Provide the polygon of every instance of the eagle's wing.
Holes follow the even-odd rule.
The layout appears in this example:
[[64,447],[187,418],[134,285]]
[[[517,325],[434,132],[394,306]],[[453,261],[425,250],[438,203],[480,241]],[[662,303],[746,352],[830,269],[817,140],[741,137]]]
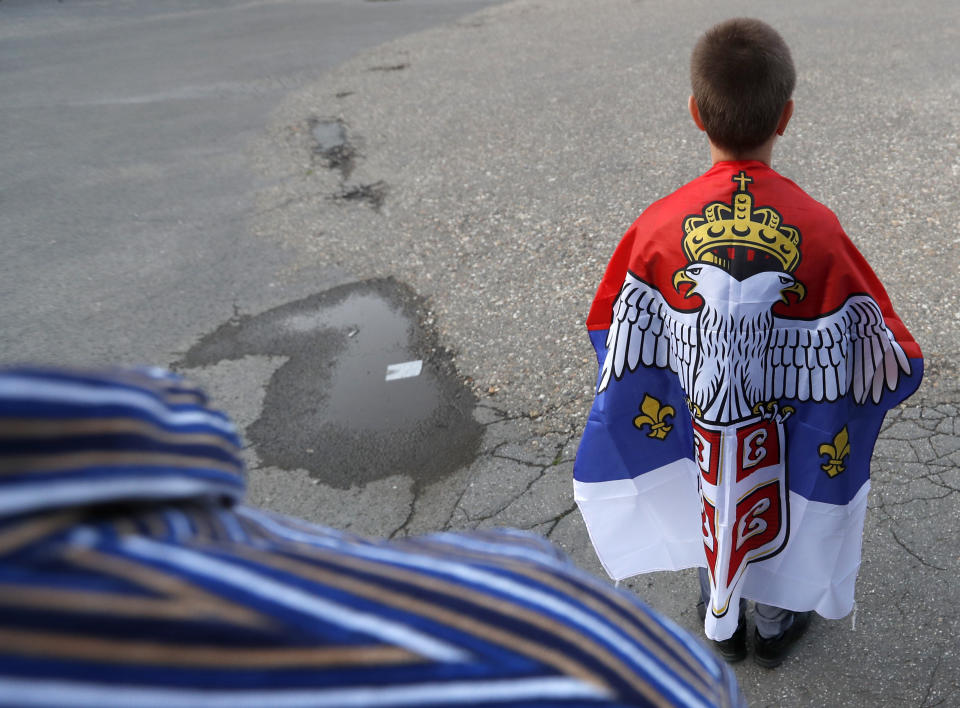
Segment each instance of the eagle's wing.
[[612,320],[606,339],[607,352],[602,367],[597,393],[604,391],[612,379],[620,379],[626,371],[634,371],[640,364],[670,369],[679,374],[685,391],[692,390],[697,342],[696,323],[697,313],[679,311],[672,308],[657,290],[629,273],[613,306]]
[[849,298],[837,311],[815,320],[804,320],[776,317],[768,348],[765,376],[765,395],[768,400],[781,397],[818,401],[835,401],[852,389],[855,402],[863,404],[870,396],[875,403],[879,401],[885,384],[891,391],[896,388],[901,372],[909,376],[911,367],[907,356],[885,323],[879,305],[869,296],[857,295]]

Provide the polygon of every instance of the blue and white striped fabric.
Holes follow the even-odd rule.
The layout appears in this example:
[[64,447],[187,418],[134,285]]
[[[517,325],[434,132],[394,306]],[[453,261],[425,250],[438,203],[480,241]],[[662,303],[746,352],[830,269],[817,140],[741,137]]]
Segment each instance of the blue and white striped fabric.
[[440,534],[394,541],[370,540],[240,505],[243,488],[238,439],[227,417],[208,408],[204,395],[170,373],[154,370],[96,373],[21,369],[0,372],[0,706],[213,706],[217,707],[575,705],[735,706],[743,704],[731,673],[695,640],[633,598],[580,571],[542,538],[512,530]]

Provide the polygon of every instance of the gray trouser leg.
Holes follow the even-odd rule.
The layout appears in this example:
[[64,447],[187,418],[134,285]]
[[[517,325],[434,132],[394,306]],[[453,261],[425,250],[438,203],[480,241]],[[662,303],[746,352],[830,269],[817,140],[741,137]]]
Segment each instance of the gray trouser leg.
[[[792,625],[795,613],[791,611],[773,606],[755,602],[754,620],[758,633],[765,638],[776,637]],[[698,571],[701,599],[709,607],[710,593],[709,576],[705,568],[699,567]],[[740,599],[740,614],[744,613],[747,601]]]
[[761,637],[770,638],[777,636],[788,629],[794,622],[795,612],[773,606],[755,602],[754,617],[756,628]]

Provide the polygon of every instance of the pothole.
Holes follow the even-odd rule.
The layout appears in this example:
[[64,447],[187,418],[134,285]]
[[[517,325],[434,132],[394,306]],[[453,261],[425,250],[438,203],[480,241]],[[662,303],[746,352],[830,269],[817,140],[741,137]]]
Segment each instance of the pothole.
[[268,382],[261,416],[245,431],[263,464],[288,469],[306,469],[316,478],[331,486],[345,488],[398,474],[408,475],[420,486],[442,478],[476,458],[482,431],[472,414],[476,401],[453,367],[450,353],[438,347],[435,332],[423,325],[424,303],[410,288],[392,279],[347,284],[257,315],[236,317],[200,340],[177,365],[195,368],[253,354],[287,357]]
[[346,127],[344,123],[337,119],[327,119],[311,118],[308,122],[315,143],[312,151],[321,158],[326,168],[339,170],[344,180],[348,179],[353,168],[357,150],[349,141]]

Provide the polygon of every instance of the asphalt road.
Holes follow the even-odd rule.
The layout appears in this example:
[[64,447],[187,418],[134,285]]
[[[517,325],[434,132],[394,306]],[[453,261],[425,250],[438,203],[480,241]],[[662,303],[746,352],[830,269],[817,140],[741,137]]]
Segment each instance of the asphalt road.
[[[571,497],[572,459],[591,398],[595,363],[581,324],[609,254],[625,228],[647,204],[707,169],[706,145],[685,114],[687,56],[698,33],[717,20],[734,15],[760,15],[783,32],[798,64],[797,110],[773,164],[831,207],[884,281],[898,312],[924,348],[928,370],[920,392],[890,416],[877,447],[855,615],[842,621],[817,620],[788,663],[773,673],[744,663],[736,670],[752,706],[945,706],[960,703],[957,637],[960,434],[957,196],[960,191],[957,5],[949,1],[778,4],[730,1],[518,0],[368,50],[332,69],[303,55],[286,70],[263,69],[292,31],[309,48],[310,32],[297,21],[269,32],[262,26],[275,6],[300,11],[307,3],[220,3],[200,12],[166,4],[156,17],[133,19],[110,12],[141,13],[141,4],[9,2],[0,3],[3,175],[2,358],[175,362],[209,387],[253,439],[291,354],[252,347],[215,356],[206,345],[223,339],[231,321],[252,328],[272,321],[280,310],[340,286],[392,278],[410,293],[432,355],[453,367],[479,400],[473,417],[482,430],[474,461],[436,479],[418,480],[387,460],[381,474],[350,486],[320,476],[306,463],[285,463],[255,441],[247,449],[251,501],[362,533],[385,535],[505,524],[540,531],[565,548],[580,565],[601,574]],[[643,575],[625,585],[696,632],[693,572]],[[317,123],[342,126],[349,170],[318,145]],[[418,3],[399,0],[389,3],[328,3],[381,12]],[[203,13],[222,12],[254,24],[200,23]],[[198,50],[214,34],[236,54]],[[179,66],[169,80],[155,82],[151,64]],[[151,44],[157,27],[171,30],[169,44]],[[242,120],[240,105],[258,106]]]
[[[255,166],[251,144],[264,134],[269,112],[290,93],[320,79],[324,72],[364,49],[493,4],[496,0],[219,0],[162,2],[7,0],[0,4],[0,140],[4,152],[0,180],[0,230],[3,246],[0,285],[0,361],[70,364],[139,363],[188,366],[215,351],[220,361],[267,355],[277,362],[265,409],[247,435],[268,462],[303,470],[343,488],[385,475],[384,470],[414,471],[420,479],[442,476],[474,458],[480,430],[470,413],[474,401],[432,333],[418,327],[409,301],[417,297],[401,284],[379,287],[379,320],[372,320],[370,308],[354,307],[327,326],[286,336],[274,327],[248,339],[276,308],[308,307],[310,318],[347,288],[362,289],[348,264],[313,262],[272,235],[264,238],[250,227],[262,216],[258,194],[281,186]],[[424,361],[423,376],[385,383],[385,367],[406,361]],[[239,381],[226,380],[217,392],[226,406],[244,390]],[[348,367],[368,354],[360,395]],[[397,342],[383,342],[384,323],[398,332]],[[385,434],[367,428],[393,420],[398,420]],[[236,326],[241,337],[220,336],[212,349],[209,341]],[[344,175],[354,156],[341,150]],[[410,404],[422,401],[415,415]]]
[[[888,288],[896,308],[924,349],[928,372],[919,393],[890,415],[877,447],[855,615],[841,621],[817,620],[789,663],[773,673],[746,662],[736,670],[752,706],[934,706],[960,703],[956,621],[960,479],[957,367],[960,344],[957,287],[958,104],[956,4],[945,1],[781,4],[738,2],[516,1],[365,53],[288,98],[272,115],[270,127],[255,148],[255,163],[277,186],[262,192],[254,231],[301,253],[304,262],[346,267],[360,279],[392,275],[423,297],[439,338],[480,397],[476,417],[486,428],[476,462],[424,488],[402,473],[342,491],[301,473],[263,467],[251,480],[255,500],[362,532],[385,535],[506,524],[540,531],[565,548],[583,566],[601,573],[572,500],[569,482],[576,445],[591,399],[595,360],[581,325],[606,262],[620,235],[645,206],[708,168],[707,147],[686,113],[688,54],[700,31],[726,16],[759,15],[778,27],[792,47],[799,70],[796,114],[774,155],[774,166],[832,207]],[[640,576],[626,585],[693,631],[698,631],[693,572]],[[358,153],[349,175],[317,159],[310,120],[337,122]],[[258,385],[251,382],[247,418],[257,416]],[[346,193],[379,195],[376,200],[344,199]]]
[[170,0],[163,3],[83,0],[6,0],[0,4],[0,140],[2,147],[0,230],[3,239],[0,359],[87,363],[107,361],[170,363],[200,338],[239,312],[255,312],[312,294],[350,278],[337,266],[301,263],[300,254],[251,235],[247,225],[256,213],[256,194],[271,185],[250,163],[249,143],[262,134],[269,112],[289,93],[318,79],[324,72],[362,50],[491,4],[489,0],[405,0],[396,3],[361,0]]

